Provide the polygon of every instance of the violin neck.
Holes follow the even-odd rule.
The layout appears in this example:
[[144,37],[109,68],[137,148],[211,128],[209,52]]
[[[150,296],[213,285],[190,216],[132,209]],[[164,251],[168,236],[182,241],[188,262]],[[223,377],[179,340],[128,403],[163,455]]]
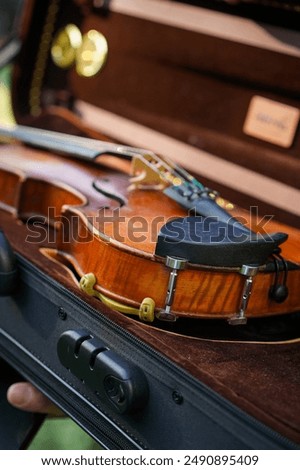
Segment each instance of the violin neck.
[[115,155],[127,159],[131,159],[136,149],[98,140],[82,137],[75,136],[58,132],[33,128],[26,126],[17,125],[13,127],[6,127],[0,126],[0,137],[16,140],[31,146],[40,148],[75,158],[86,160],[92,160],[101,155],[106,154]]

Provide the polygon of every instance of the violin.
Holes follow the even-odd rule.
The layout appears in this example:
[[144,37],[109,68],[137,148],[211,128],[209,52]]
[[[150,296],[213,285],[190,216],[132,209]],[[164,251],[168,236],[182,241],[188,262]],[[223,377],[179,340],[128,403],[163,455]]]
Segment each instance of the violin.
[[299,230],[270,220],[264,227],[252,214],[223,199],[180,166],[147,150],[86,138],[21,126],[10,128],[0,127],[1,138],[10,142],[0,147],[0,208],[27,225],[27,243],[39,243],[39,250],[48,259],[68,270],[81,290],[99,299],[114,310],[135,316],[144,322],[163,321],[174,321],[182,317],[201,319],[225,319],[232,325],[246,324],[248,318],[260,317],[297,312],[300,307],[300,267]]

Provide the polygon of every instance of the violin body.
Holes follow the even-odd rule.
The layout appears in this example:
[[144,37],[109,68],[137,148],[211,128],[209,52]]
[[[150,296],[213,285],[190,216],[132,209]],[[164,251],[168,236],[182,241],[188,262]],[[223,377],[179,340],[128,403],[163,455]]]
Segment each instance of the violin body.
[[[138,315],[144,321],[152,321],[164,310],[170,276],[170,270],[164,257],[156,254],[158,234],[167,222],[185,217],[188,212],[159,189],[147,186],[132,187],[129,163],[108,155],[95,163],[88,163],[20,146],[12,145],[0,147],[1,207],[26,225],[28,233],[26,243],[38,243],[39,249],[44,256],[72,271],[75,282],[91,294],[99,297],[114,309]],[[188,262],[186,268],[176,272],[177,280],[172,306],[172,320],[180,317],[209,319],[214,318],[233,319],[239,310],[246,280],[238,266],[218,266]],[[286,232],[289,238],[281,246],[281,257],[290,264],[286,273],[281,266],[278,273],[271,255],[267,265],[260,266],[253,280],[252,290],[247,307],[246,317],[260,317],[294,312],[300,309],[299,281],[300,269],[299,230],[269,220],[264,229],[269,233]],[[270,294],[273,284],[284,284],[289,295],[282,301],[276,301]],[[232,204],[227,203],[233,217],[242,219],[246,224],[253,223],[253,217]],[[149,317],[141,312],[141,308],[152,309]],[[93,280],[87,284],[87,274],[93,274]],[[253,224],[259,229],[259,218]],[[151,306],[149,307],[146,299],[150,299]]]

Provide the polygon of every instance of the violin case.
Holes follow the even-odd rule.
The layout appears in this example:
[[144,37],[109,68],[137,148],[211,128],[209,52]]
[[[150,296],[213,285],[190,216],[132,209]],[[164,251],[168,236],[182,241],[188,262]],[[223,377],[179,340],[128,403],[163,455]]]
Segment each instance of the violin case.
[[[144,0],[25,0],[18,35],[22,46],[13,64],[13,111],[18,124],[150,149],[173,160],[184,167],[209,187],[220,192],[223,198],[247,209],[257,207],[259,214],[272,216],[282,231],[299,238],[299,185],[300,155],[299,107],[300,59],[300,2],[253,1],[247,2]],[[299,311],[249,320],[246,325],[231,326],[223,319],[146,323],[118,311],[79,289],[73,271],[45,256],[43,240],[29,241],[30,227],[1,200],[0,212],[2,265],[10,265],[9,276],[1,272],[0,355],[9,366],[35,385],[106,449],[300,449],[300,372]],[[108,46],[107,58],[102,60],[99,51],[93,55],[95,44],[87,44],[88,65],[83,55],[73,58],[77,31],[86,39],[91,30],[105,35]],[[0,150],[7,160],[15,154],[27,156],[28,160],[41,150],[16,142],[1,145]],[[7,427],[0,440],[2,448],[21,447],[20,440],[10,441],[7,436],[13,426]],[[10,198],[16,181],[7,177],[0,199]],[[1,422],[16,423],[13,407],[8,407]],[[36,196],[29,193],[22,196],[24,206]],[[5,387],[7,372],[5,367],[1,379]],[[20,433],[21,418],[14,434]],[[300,244],[294,243],[294,251],[300,250]],[[56,153],[47,151],[49,159]]]

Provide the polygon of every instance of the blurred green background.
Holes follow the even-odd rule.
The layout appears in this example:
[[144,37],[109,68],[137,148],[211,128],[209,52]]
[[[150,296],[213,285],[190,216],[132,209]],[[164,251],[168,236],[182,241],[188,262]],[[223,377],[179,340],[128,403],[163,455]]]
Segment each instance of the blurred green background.
[[[70,418],[52,418],[48,417],[44,422],[29,447],[30,450],[98,450],[102,448],[92,439],[77,425]],[[10,74],[11,70],[9,66],[8,66],[0,70],[0,123],[5,124],[10,124],[14,123],[13,111],[11,106],[10,93]]]
[[28,448],[31,450],[99,450],[102,448],[93,440],[71,420],[68,418],[47,418],[36,435]]

